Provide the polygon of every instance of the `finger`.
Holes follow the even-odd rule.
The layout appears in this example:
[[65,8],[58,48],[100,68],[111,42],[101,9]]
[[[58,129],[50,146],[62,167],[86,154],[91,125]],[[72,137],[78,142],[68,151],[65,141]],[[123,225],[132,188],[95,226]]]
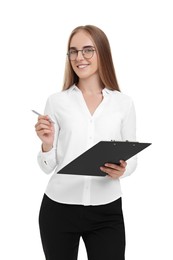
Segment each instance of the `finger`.
[[50,129],[51,131],[52,127],[44,124],[38,124],[36,127],[36,129],[37,131],[45,129]]
[[106,163],[105,166],[112,169],[119,171],[123,168],[122,167],[116,164]]
[[40,119],[44,119],[48,120],[48,116],[46,115],[42,115],[38,116],[39,121]]
[[41,119],[35,124],[35,128],[36,128],[41,125],[44,125],[50,127],[51,125],[51,123],[47,120]]
[[120,160],[120,165],[125,168],[127,166],[127,162],[122,160]]
[[49,117],[51,116],[45,115],[40,115],[38,118],[38,120],[43,119],[48,120],[46,121],[50,121],[49,122],[54,124],[55,122]]
[[38,118],[38,123],[42,123],[49,124],[51,123],[49,119],[50,118]]
[[108,174],[116,174],[119,172],[117,170],[110,168],[102,166],[102,167],[99,168],[104,172]]
[[39,135],[51,134],[53,132],[51,130],[47,129],[43,129],[35,132]]
[[114,169],[107,167],[102,166],[101,168],[100,166],[100,170],[107,174],[111,177],[114,178],[118,178],[124,174],[125,170],[125,168],[121,167],[117,170],[118,169]]

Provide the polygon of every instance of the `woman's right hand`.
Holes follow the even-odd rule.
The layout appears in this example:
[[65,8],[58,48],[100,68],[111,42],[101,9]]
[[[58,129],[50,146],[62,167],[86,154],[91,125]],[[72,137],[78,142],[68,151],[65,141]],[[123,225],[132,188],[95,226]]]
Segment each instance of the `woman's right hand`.
[[43,152],[47,152],[52,149],[53,145],[55,129],[54,128],[54,124],[50,122],[49,117],[47,116],[42,115],[38,117],[38,121],[35,126],[35,129],[38,136],[41,139],[42,143],[42,148]]

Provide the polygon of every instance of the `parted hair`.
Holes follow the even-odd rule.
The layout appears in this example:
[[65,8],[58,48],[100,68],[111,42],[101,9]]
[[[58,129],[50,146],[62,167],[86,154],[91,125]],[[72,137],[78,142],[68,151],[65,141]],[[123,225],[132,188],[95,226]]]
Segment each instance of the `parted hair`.
[[[117,80],[114,66],[111,51],[110,45],[108,39],[106,35],[102,30],[97,27],[93,25],[86,25],[84,26],[79,26],[74,29],[71,33],[68,41],[67,48],[67,53],[69,49],[72,37],[77,33],[80,31],[84,31],[85,32],[90,36],[94,43],[96,48],[98,59],[98,71],[102,85],[112,90],[115,90],[120,91]],[[72,68],[70,60],[67,57],[64,76],[63,90],[70,88],[73,84],[77,84],[79,80],[78,76],[76,74]]]

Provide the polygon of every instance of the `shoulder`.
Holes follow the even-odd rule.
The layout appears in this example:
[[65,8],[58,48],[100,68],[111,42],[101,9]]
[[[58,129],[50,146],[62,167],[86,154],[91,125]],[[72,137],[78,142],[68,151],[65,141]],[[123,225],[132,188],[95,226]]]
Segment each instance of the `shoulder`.
[[116,90],[112,90],[106,89],[107,92],[111,97],[114,101],[119,102],[125,104],[129,104],[133,103],[133,101],[132,97],[131,97],[128,95]]
[[58,92],[54,93],[53,93],[48,97],[48,101],[52,103],[52,104],[55,103],[56,103],[56,104],[65,102],[68,98],[70,91],[71,93],[72,87],[70,87],[70,88],[66,90],[62,90]]

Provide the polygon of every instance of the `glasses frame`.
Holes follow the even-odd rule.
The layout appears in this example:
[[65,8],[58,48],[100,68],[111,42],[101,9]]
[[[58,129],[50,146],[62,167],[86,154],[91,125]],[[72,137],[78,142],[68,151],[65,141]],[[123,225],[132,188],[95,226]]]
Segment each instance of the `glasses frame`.
[[[69,60],[71,61],[75,61],[77,59],[79,51],[80,52],[81,52],[84,58],[87,59],[91,59],[93,56],[95,51],[96,51],[94,47],[92,46],[87,46],[83,48],[84,49],[79,50],[71,48],[68,52],[67,55]],[[85,56],[85,52],[83,52],[87,49],[92,49],[92,56],[90,58],[86,58]],[[72,50],[76,51],[76,55],[75,59],[71,59],[70,56],[70,51]]]

